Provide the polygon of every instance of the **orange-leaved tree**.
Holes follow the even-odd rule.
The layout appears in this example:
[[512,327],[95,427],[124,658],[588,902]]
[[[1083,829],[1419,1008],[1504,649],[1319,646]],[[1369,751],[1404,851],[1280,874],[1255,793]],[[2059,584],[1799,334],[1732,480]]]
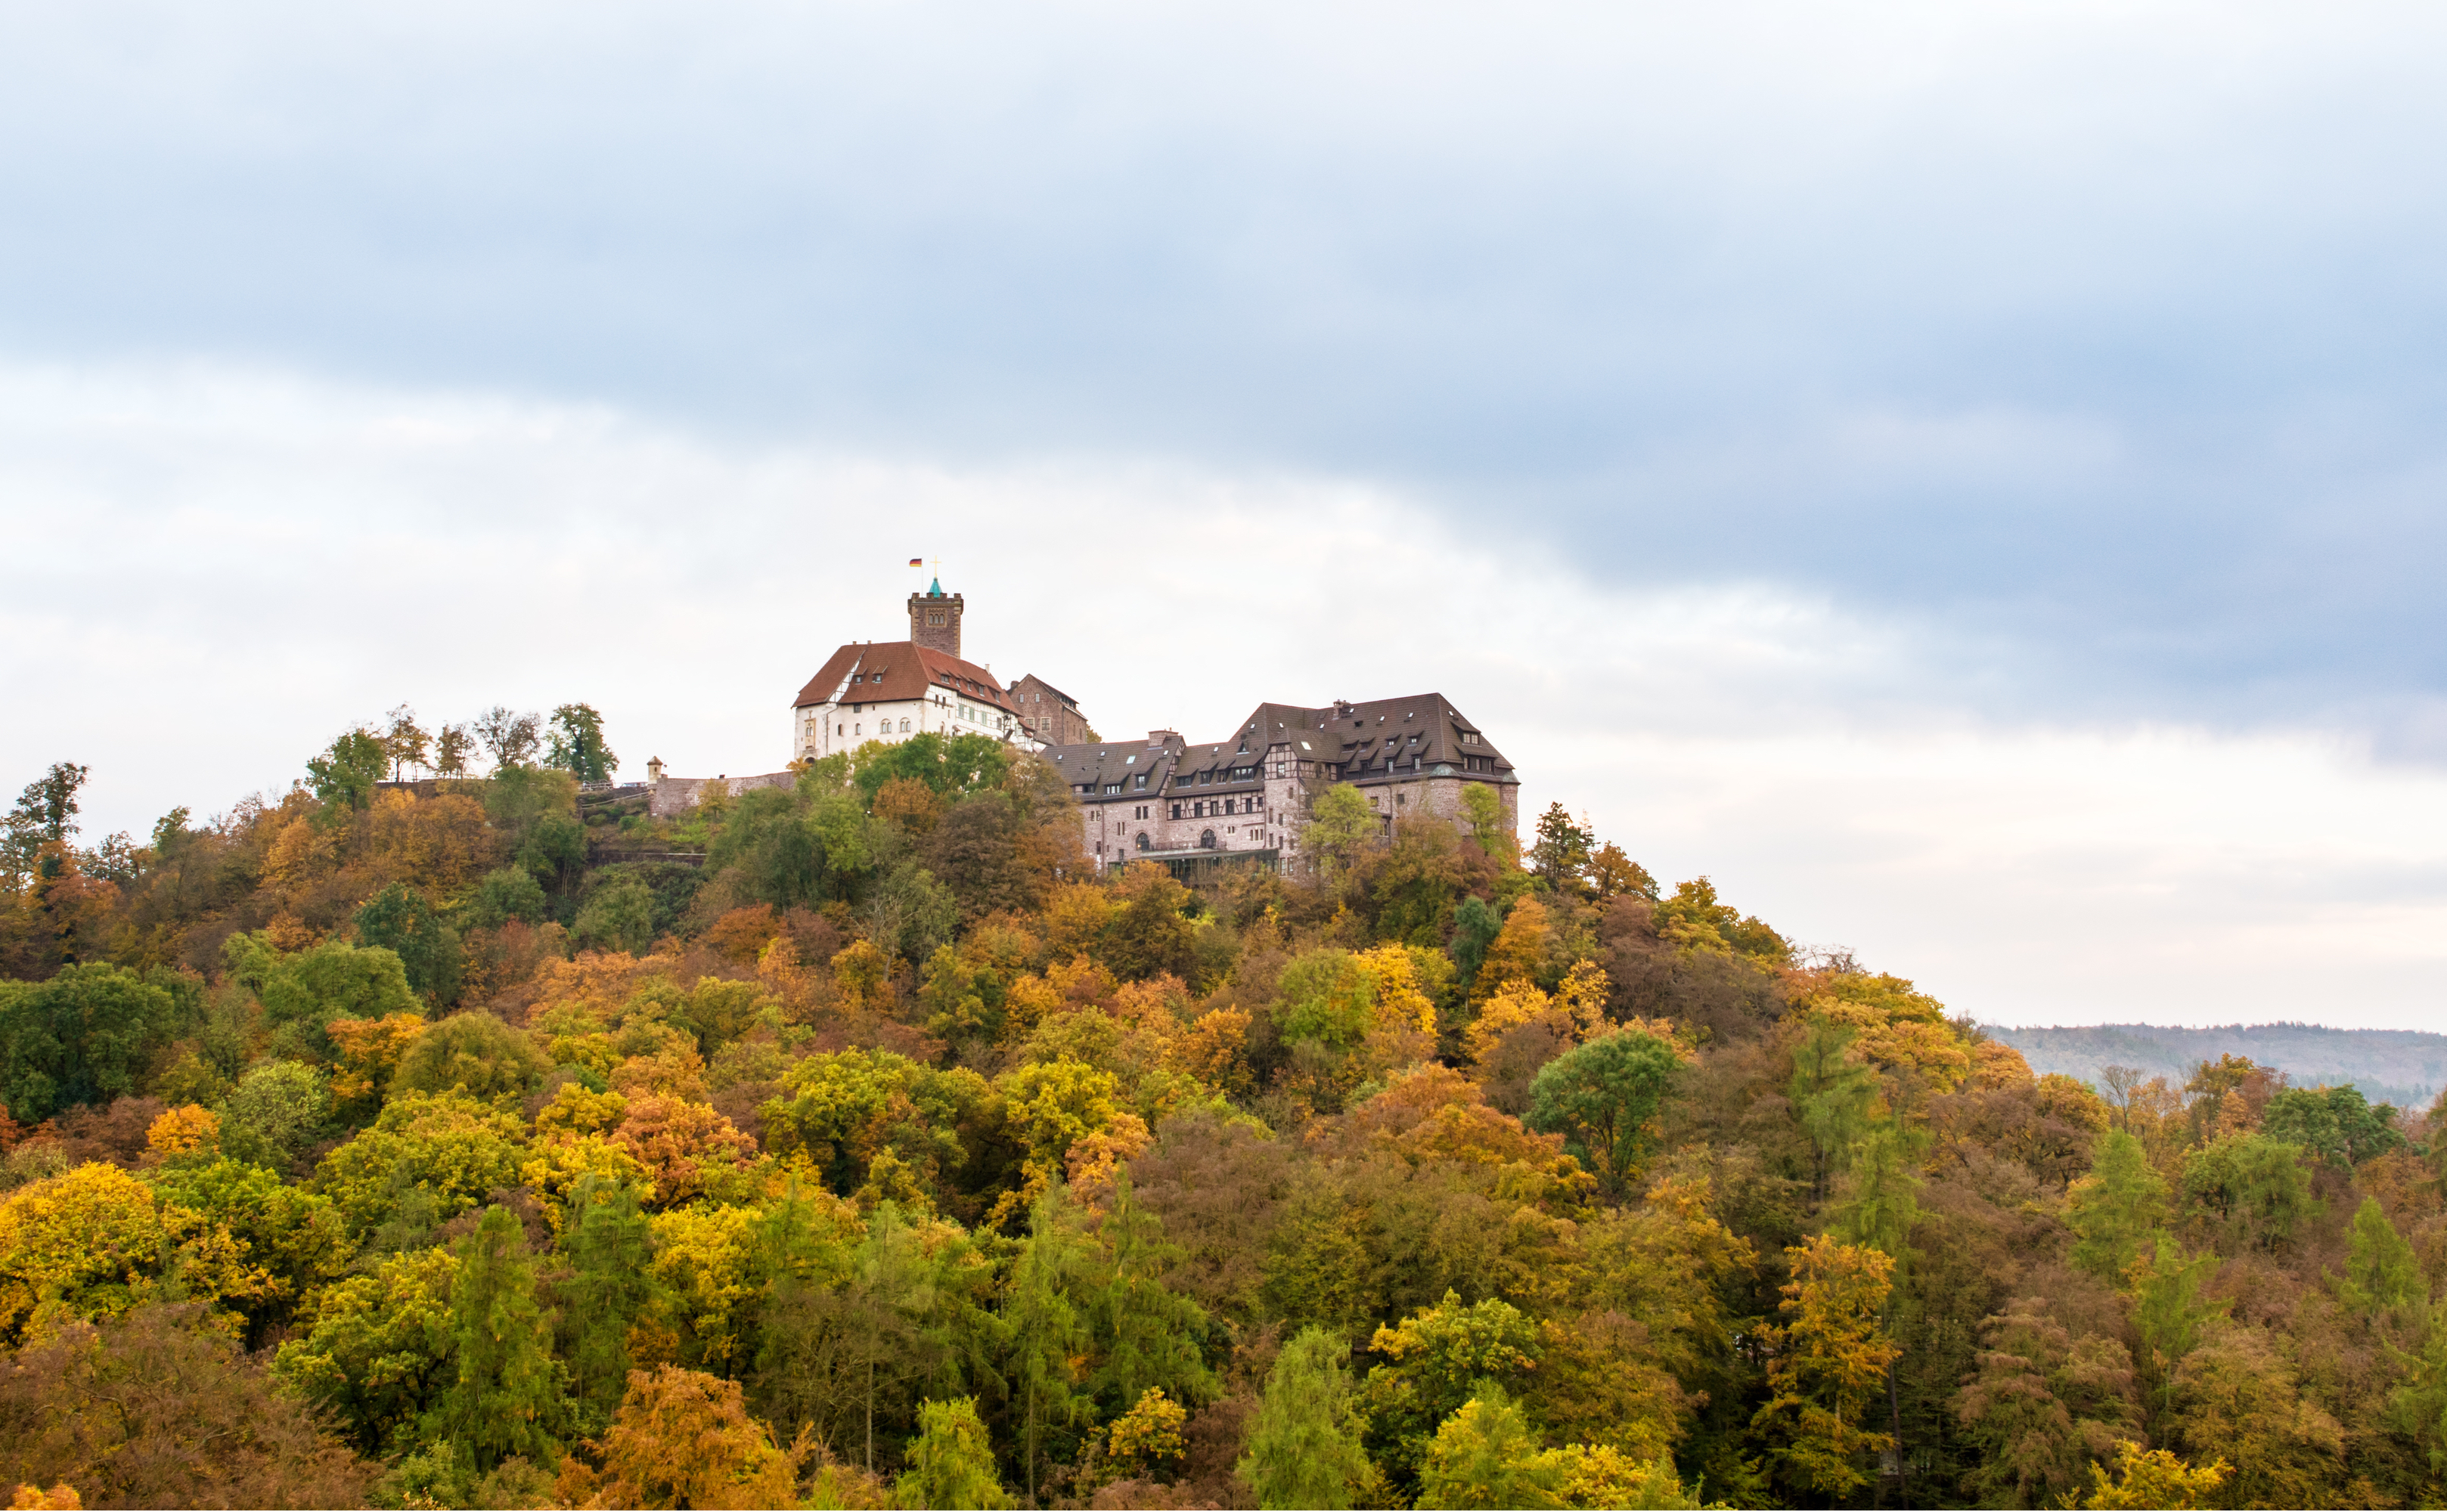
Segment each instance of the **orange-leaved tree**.
[[667,1364],[652,1371],[633,1370],[613,1424],[600,1442],[601,1482],[591,1488],[574,1458],[563,1471],[561,1492],[591,1491],[583,1504],[600,1507],[754,1508],[794,1504],[798,1465],[808,1450],[804,1442],[778,1447],[765,1426],[748,1414],[739,1384]]
[[1781,1321],[1762,1331],[1772,1356],[1769,1376],[1772,1398],[1752,1420],[1784,1475],[1812,1494],[1840,1497],[1867,1481],[1854,1462],[1893,1447],[1891,1437],[1860,1427],[1900,1350],[1885,1335],[1879,1321],[1892,1286],[1893,1258],[1870,1247],[1843,1244],[1823,1234],[1785,1250],[1793,1278],[1782,1286]]

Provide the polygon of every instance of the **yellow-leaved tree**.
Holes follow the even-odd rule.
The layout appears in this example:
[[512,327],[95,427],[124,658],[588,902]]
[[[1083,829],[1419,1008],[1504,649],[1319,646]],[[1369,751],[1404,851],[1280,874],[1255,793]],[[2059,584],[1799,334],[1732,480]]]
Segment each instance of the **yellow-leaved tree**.
[[1892,1285],[1893,1259],[1870,1247],[1843,1244],[1823,1234],[1786,1250],[1793,1278],[1781,1287],[1780,1321],[1762,1331],[1770,1353],[1770,1401],[1754,1415],[1753,1425],[1786,1479],[1806,1496],[1840,1497],[1867,1482],[1857,1462],[1893,1446],[1892,1437],[1861,1426],[1900,1350],[1884,1333],[1880,1319]]

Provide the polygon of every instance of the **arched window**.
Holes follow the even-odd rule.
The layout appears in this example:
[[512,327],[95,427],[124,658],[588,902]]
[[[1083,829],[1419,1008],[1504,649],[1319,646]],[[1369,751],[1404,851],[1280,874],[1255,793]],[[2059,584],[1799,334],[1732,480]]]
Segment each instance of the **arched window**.
[[1215,832],[1211,828],[1203,831],[1200,840],[1200,848],[1212,850],[1216,848],[1217,841]]
[[1148,834],[1140,831],[1136,838],[1136,848],[1143,852],[1150,849],[1150,842]]
[[910,722],[908,718],[904,717],[900,721],[900,728],[901,732],[908,732],[910,728]]

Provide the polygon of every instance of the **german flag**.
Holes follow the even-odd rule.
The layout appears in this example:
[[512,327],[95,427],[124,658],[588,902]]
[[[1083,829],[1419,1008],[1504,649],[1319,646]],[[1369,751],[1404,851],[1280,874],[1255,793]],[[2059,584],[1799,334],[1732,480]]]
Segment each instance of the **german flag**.
[[909,567],[916,568],[922,567],[923,563],[922,558],[911,558],[908,563]]

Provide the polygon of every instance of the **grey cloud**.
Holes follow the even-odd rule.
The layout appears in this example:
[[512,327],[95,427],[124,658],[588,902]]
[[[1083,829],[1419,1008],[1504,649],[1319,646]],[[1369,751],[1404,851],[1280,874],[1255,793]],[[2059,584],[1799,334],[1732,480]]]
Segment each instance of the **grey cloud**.
[[1963,658],[1965,686],[1998,706],[2347,721],[2414,753],[2440,684],[2441,328],[2440,21],[2412,8],[2300,15],[2139,9],[2095,16],[1901,8],[1872,19],[1737,5],[1696,15],[1559,9],[1054,8],[420,8],[345,18],[307,7],[98,6],[0,22],[0,341],[22,358],[200,353],[375,379],[602,399],[714,432],[916,451],[976,463],[1098,451],[1388,479],[1471,528],[1549,538],[1599,576],[1643,584],[1774,580],[1912,623]]

